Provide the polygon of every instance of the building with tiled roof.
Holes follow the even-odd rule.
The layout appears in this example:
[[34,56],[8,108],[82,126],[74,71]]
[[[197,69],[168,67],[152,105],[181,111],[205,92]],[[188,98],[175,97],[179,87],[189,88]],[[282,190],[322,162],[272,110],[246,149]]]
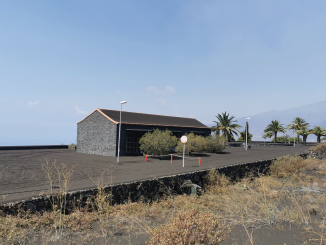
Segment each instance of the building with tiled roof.
[[[130,112],[122,111],[121,118],[121,122],[120,155],[135,155],[140,154],[139,145],[139,139],[147,132],[151,132],[155,129],[165,130],[168,129],[178,138],[187,133],[191,133],[192,132],[198,135],[207,136],[211,134],[211,129],[195,119],[191,118],[178,117],[158,115]],[[82,153],[111,156],[117,156],[118,142],[120,115],[120,111],[103,109],[96,109],[81,121],[77,122],[77,152]]]

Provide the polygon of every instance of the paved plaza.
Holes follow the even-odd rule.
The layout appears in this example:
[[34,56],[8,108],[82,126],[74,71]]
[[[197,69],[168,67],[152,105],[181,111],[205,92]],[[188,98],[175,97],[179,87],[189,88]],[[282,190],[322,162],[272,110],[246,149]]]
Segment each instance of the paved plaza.
[[13,150],[6,150],[0,151],[0,203],[5,203],[27,199],[33,196],[38,196],[42,193],[49,193],[47,177],[42,167],[46,162],[52,163],[56,160],[56,165],[61,166],[63,162],[69,168],[74,167],[69,189],[70,191],[96,187],[99,178],[103,177],[104,184],[115,184],[135,181],[176,174],[220,167],[278,157],[303,153],[310,147],[299,145],[297,147],[289,146],[284,146],[254,147],[245,151],[243,147],[227,147],[222,153],[216,154],[206,154],[198,155],[202,160],[202,165],[198,164],[197,156],[193,156],[189,159],[185,159],[185,167],[182,167],[182,158],[176,158],[171,165],[170,160],[162,160],[150,158],[145,162],[144,156],[126,156],[120,157],[120,165],[117,165],[117,157],[102,156],[79,153],[73,150],[65,149]]

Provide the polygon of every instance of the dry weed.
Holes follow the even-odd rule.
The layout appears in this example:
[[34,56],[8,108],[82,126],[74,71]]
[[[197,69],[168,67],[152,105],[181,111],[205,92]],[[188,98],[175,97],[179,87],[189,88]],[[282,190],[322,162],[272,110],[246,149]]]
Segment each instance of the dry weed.
[[231,185],[230,184],[230,179],[224,175],[219,174],[216,169],[212,169],[207,175],[206,178],[207,188],[209,193],[214,194],[225,193],[227,190],[227,186]]
[[199,211],[195,209],[194,210],[184,211],[177,213],[176,217],[171,219],[169,223],[153,230],[152,234],[151,239],[147,244],[152,245],[156,244],[167,245],[200,244],[218,244],[222,240],[225,235],[226,231],[225,227],[221,228],[219,221],[215,214],[210,211]]
[[270,167],[270,174],[277,177],[282,178],[286,178],[292,175],[308,170],[314,170],[318,169],[319,165],[318,161],[315,160],[310,158],[308,159],[303,159],[302,157],[298,156],[287,156],[280,159],[274,161],[272,165]]
[[323,154],[326,153],[326,141],[325,143],[321,143],[313,147],[309,148],[309,150],[319,154]]

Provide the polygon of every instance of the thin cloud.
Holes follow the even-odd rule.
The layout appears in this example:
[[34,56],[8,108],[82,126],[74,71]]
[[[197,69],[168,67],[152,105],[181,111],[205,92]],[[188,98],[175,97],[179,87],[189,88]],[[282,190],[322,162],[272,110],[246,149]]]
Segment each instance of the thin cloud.
[[146,87],[145,89],[147,92],[151,92],[156,94],[167,95],[171,95],[176,93],[176,88],[171,86],[166,86],[165,89],[160,89],[154,86],[148,86],[150,87]]
[[76,109],[76,113],[79,114],[87,114],[87,111],[85,111],[81,110],[77,105],[75,108]]
[[34,106],[40,103],[38,102],[40,101],[29,101],[28,104],[28,106],[32,107],[30,106]]

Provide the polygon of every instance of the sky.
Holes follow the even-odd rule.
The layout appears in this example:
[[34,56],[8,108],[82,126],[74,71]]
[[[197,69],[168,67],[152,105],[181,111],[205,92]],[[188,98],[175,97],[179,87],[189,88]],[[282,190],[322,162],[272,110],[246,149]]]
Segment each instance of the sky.
[[213,122],[217,114],[225,111],[237,117],[244,117],[267,111],[287,109],[325,100],[326,26],[326,1],[290,0],[238,0],[202,1],[194,0],[136,1],[132,0],[116,1],[93,1],[73,0],[67,1],[14,0],[0,1],[0,145],[70,144],[76,142],[77,123],[97,108],[120,110],[120,101],[127,100],[122,109],[127,111],[194,118],[207,125]]

